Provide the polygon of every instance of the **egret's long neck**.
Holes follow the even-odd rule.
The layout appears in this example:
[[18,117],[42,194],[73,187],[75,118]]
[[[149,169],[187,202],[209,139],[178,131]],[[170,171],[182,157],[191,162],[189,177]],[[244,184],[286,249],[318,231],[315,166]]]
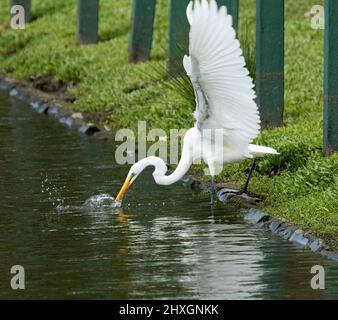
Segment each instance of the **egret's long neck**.
[[169,185],[174,183],[178,181],[186,174],[193,162],[194,157],[193,155],[194,145],[197,145],[200,138],[197,128],[191,128],[186,132],[183,145],[181,158],[175,170],[170,175],[166,175],[167,171],[167,167],[164,161],[160,158],[152,156],[143,159],[134,165],[136,166],[140,166],[138,172],[142,171],[145,167],[150,166],[154,166],[156,170],[152,173],[156,183],[160,185]]
[[192,163],[192,161],[189,156],[189,155],[183,152],[179,163],[175,170],[170,175],[166,175],[167,167],[164,161],[160,158],[152,156],[146,158],[141,160],[138,164],[144,168],[150,166],[154,166],[155,168],[153,175],[155,182],[160,185],[170,185],[180,180],[186,173],[189,169]]
[[185,157],[182,156],[175,170],[169,175],[161,174],[157,174],[156,171],[153,174],[155,180],[157,184],[162,185],[170,185],[180,180],[186,174],[190,167],[192,163],[189,158]]

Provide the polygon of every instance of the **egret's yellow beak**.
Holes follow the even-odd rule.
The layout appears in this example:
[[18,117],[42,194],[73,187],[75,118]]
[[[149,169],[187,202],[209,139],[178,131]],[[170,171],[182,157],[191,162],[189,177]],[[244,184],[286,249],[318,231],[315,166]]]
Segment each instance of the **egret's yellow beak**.
[[128,176],[125,181],[121,189],[116,197],[115,201],[121,201],[122,198],[129,188],[132,182],[132,177],[130,176]]

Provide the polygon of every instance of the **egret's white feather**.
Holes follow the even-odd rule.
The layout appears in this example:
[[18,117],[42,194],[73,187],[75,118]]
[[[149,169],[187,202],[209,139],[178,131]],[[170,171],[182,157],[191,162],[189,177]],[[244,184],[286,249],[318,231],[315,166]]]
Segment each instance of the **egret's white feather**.
[[268,147],[256,145],[250,144],[249,147],[249,149],[251,153],[254,157],[261,157],[269,154],[272,155],[278,155],[281,153],[278,153],[275,149]]
[[193,23],[193,17],[192,12],[193,4],[192,0],[188,5],[186,10],[186,14],[188,21],[190,25]]
[[[257,106],[254,101],[255,95],[253,88],[253,83],[246,68],[239,42],[236,38],[236,33],[232,26],[232,17],[228,15],[225,7],[218,8],[216,1],[198,0],[190,3],[187,9],[187,16],[191,27],[189,37],[189,56],[185,56],[183,62],[185,70],[191,79],[195,90],[197,101],[195,115],[197,127],[201,129],[223,129],[227,142],[236,146],[242,147],[243,153],[247,153],[249,143],[260,133],[260,120]],[[204,97],[205,101],[198,100],[198,94]],[[208,116],[204,116],[207,110]],[[199,89],[204,94],[199,93]]]

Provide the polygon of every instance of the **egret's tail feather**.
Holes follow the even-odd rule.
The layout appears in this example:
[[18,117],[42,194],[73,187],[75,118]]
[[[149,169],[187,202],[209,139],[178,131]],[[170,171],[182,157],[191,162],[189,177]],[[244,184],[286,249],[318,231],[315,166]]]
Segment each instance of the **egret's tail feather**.
[[268,147],[262,146],[250,144],[249,146],[249,150],[251,154],[255,157],[260,157],[268,154],[275,155],[279,155],[279,151],[278,153],[275,149]]

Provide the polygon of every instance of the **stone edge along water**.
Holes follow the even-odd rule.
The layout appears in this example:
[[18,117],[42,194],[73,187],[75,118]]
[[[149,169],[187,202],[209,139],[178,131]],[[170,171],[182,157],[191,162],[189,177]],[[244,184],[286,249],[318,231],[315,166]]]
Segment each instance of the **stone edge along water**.
[[[17,99],[26,103],[37,112],[54,118],[67,127],[71,129],[75,129],[84,134],[90,136],[94,136],[100,139],[108,140],[110,136],[109,132],[109,128],[97,125],[91,122],[86,122],[82,113],[78,112],[73,113],[67,108],[66,103],[57,102],[53,99],[42,97],[36,93],[41,90],[28,87],[27,84],[21,86],[19,80],[10,79],[6,78],[0,74],[0,90],[8,92],[9,96]],[[47,96],[51,96],[53,94],[47,94],[43,93]]]
[[[323,240],[304,232],[291,223],[273,218],[268,214],[252,206],[261,200],[257,197],[244,195],[240,196],[235,195],[236,189],[227,186],[223,187],[219,186],[217,194],[219,200],[224,203],[235,200],[244,201],[247,207],[252,207],[244,211],[244,220],[249,224],[259,228],[269,230],[282,238],[321,255],[326,258],[338,262],[338,252],[330,251],[329,247],[325,244]],[[70,129],[76,129],[81,133],[101,139],[106,140],[110,139],[109,129],[84,120],[82,113],[73,113],[65,106],[60,103],[48,101],[44,99],[38,98],[39,94],[34,94],[34,91],[38,92],[38,90],[24,87],[20,85],[20,81],[4,77],[0,74],[0,91],[7,91],[10,96],[26,103],[37,112],[54,118]],[[187,176],[182,179],[183,184],[193,189],[197,189],[207,191],[208,188],[206,184]]]

